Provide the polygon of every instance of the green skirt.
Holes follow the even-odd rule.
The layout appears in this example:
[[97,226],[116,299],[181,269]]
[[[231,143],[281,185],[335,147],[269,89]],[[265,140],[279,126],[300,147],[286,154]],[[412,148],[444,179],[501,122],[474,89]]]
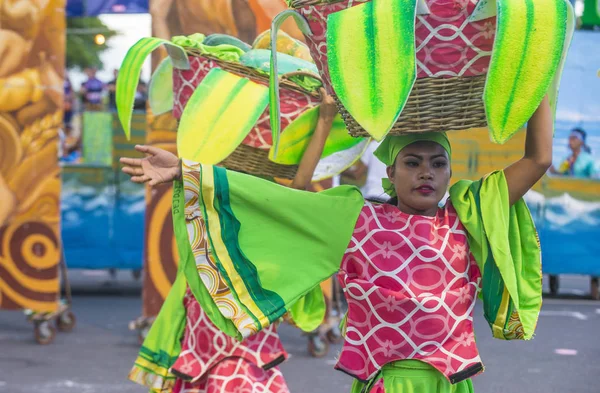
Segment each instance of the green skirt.
[[[439,371],[429,364],[416,360],[403,360],[394,362],[384,366],[379,374],[374,381],[369,382],[369,386],[362,382],[355,380],[350,393],[473,393],[473,387],[470,379],[465,380],[455,384],[451,384]],[[383,379],[383,389],[381,389],[381,379]]]

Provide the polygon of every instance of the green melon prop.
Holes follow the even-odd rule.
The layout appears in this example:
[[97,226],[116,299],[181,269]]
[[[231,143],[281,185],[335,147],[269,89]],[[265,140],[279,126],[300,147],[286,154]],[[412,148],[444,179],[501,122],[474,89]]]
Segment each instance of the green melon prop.
[[274,156],[277,156],[279,141],[279,135],[281,130],[280,113],[279,88],[279,75],[277,69],[278,52],[276,50],[277,44],[277,33],[282,23],[290,16],[294,18],[301,32],[307,36],[311,36],[311,30],[306,20],[296,12],[292,10],[286,10],[277,15],[272,21],[271,32],[271,48],[270,71],[269,96],[270,112],[270,120],[272,132],[272,137],[273,143],[272,148]]
[[164,45],[172,61],[173,66],[180,69],[187,70],[190,66],[185,49],[168,41],[152,37],[147,37],[141,39],[129,49],[122,63],[116,85],[116,104],[118,112],[118,116],[127,139],[130,140],[130,126],[134,102],[135,94],[140,77],[143,64],[149,54],[159,46]]
[[169,112],[173,109],[173,66],[171,58],[167,56],[161,62],[154,72],[150,80],[148,97],[149,105],[153,115],[158,115]]
[[[319,119],[320,107],[316,106],[306,111],[288,125],[281,134],[278,154],[276,157],[272,148],[269,153],[269,159],[276,163],[286,165],[295,165],[299,164],[316,128]],[[337,152],[349,149],[358,144],[366,138],[354,138],[350,136],[340,115],[337,115],[334,119],[333,125],[325,144],[321,157],[324,158]]]
[[575,14],[573,7],[569,1],[565,0],[567,7],[567,22],[565,38],[563,44],[562,57],[557,71],[549,91],[549,98],[552,109],[552,112],[555,116],[557,104],[560,82],[564,68],[566,58],[572,39],[576,22]]
[[560,64],[567,35],[568,6],[565,0],[496,0],[497,17],[497,31],[483,96],[490,136],[494,142],[504,143],[527,122],[549,90]]
[[415,19],[417,7],[415,0],[375,0],[332,14],[328,17],[327,38],[327,54],[332,86],[339,100],[358,123],[374,138],[379,141],[391,130],[405,105],[416,79]]
[[201,83],[197,87],[187,103],[181,117],[177,134],[177,148],[180,157],[195,161],[213,165],[218,164],[230,155],[241,143],[251,130],[265,110],[268,103],[268,88],[244,78],[216,68],[211,70]]

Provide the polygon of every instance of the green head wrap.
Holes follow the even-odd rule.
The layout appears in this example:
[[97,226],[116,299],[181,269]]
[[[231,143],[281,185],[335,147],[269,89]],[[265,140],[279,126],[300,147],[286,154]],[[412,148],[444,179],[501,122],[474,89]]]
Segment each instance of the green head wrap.
[[[449,158],[451,158],[451,147],[450,142],[445,132],[428,132],[424,133],[415,133],[397,136],[387,136],[381,143],[374,153],[377,158],[387,166],[392,166],[394,163],[399,153],[407,146],[419,141],[429,141],[437,143],[443,147],[448,154]],[[382,185],[386,193],[392,197],[397,196],[393,185],[387,177],[382,180]]]

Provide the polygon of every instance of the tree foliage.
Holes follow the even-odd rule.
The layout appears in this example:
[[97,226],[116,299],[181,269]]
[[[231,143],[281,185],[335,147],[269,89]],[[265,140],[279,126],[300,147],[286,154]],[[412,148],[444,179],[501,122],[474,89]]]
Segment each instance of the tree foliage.
[[[99,55],[108,48],[107,44],[110,39],[119,33],[110,29],[97,17],[82,17],[80,18],[67,18],[67,25],[66,56],[66,65],[68,69],[94,67],[101,69],[103,65]],[[107,41],[101,45],[96,44],[95,37],[98,34],[102,34]]]

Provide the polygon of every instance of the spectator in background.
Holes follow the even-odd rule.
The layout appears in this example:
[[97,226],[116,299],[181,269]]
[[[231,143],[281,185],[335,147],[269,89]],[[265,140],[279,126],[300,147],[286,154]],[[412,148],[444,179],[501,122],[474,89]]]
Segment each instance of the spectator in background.
[[140,80],[137,87],[135,95],[134,104],[134,110],[145,110],[146,108],[147,96],[147,87],[146,83],[141,80]]
[[590,178],[596,175],[595,163],[591,153],[591,149],[586,144],[587,133],[582,128],[573,128],[569,137],[569,147],[572,153],[562,162],[557,170],[553,165],[550,169],[550,173],[567,176]]
[[[568,142],[571,153],[566,159],[562,161],[558,169],[553,166],[550,169],[550,173],[559,175],[585,178],[589,178],[597,176],[594,159],[591,154],[591,150],[586,143],[587,134],[582,128],[574,128],[571,132]],[[600,282],[598,277],[591,277],[591,297],[595,299],[600,299]],[[558,288],[558,276],[550,275],[550,281],[551,291],[556,291],[552,288]]]
[[116,110],[116,83],[119,71],[119,70],[115,69],[114,68],[113,73],[114,78],[109,82],[108,82],[107,86],[109,101],[109,109],[112,110]]
[[69,77],[67,76],[64,81],[64,101],[63,99],[64,111],[63,122],[66,128],[64,129],[71,128],[71,124],[73,113],[74,100],[74,96],[71,82]]
[[87,81],[82,84],[80,92],[82,97],[82,101],[84,105],[85,110],[96,110],[94,111],[102,110],[102,104],[103,94],[105,87],[104,83],[96,77],[97,69],[92,67],[90,68],[86,68],[85,71],[88,77]]

